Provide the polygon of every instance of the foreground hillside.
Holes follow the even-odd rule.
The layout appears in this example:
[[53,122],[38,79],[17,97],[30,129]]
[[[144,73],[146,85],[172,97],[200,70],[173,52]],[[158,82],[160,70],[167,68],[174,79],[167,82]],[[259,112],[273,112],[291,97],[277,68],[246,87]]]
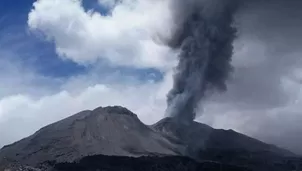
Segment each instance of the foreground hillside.
[[248,171],[248,168],[223,164],[212,162],[196,162],[196,161],[186,157],[142,157],[138,158],[124,157],[111,157],[99,155],[97,156],[93,156],[84,158],[78,162],[74,163],[64,163],[56,164],[53,171],[95,171],[99,170],[122,171],[215,171],[219,170],[226,171]]
[[29,166],[21,164],[15,161],[7,161],[6,165],[0,164],[0,170],[3,171],[270,171],[268,170],[277,171],[289,171],[298,170],[299,164],[301,169],[301,160],[294,159],[290,160],[286,160],[273,166],[264,168],[262,167],[252,168],[248,166],[239,166],[217,162],[209,161],[202,161],[198,162],[195,160],[186,157],[176,156],[157,157],[155,156],[138,157],[114,156],[95,155],[93,156],[83,157],[80,161],[57,163],[53,161],[48,161],[43,163],[40,167],[36,168]]
[[236,166],[214,162],[196,162],[195,160],[185,157],[178,156],[170,157],[141,157],[135,158],[131,157],[113,156],[96,155],[94,156],[85,157],[78,161],[69,163],[57,163],[53,161],[48,161],[44,163],[39,168],[35,168],[30,166],[23,165],[17,162],[10,161],[8,165],[0,165],[0,170],[3,171],[45,171],[43,170],[52,171],[143,171],[195,171],[218,171],[249,171],[249,169],[245,167]]

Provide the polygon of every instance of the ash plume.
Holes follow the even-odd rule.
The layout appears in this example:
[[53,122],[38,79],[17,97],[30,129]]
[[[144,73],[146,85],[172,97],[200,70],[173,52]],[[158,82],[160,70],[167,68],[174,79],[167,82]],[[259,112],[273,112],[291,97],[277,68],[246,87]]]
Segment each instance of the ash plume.
[[180,0],[173,3],[175,23],[177,24],[176,31],[168,46],[176,49],[180,49],[179,60],[178,64],[175,70],[173,87],[167,95],[167,115],[175,118],[181,121],[193,121],[196,115],[195,110],[207,91],[217,90],[222,91],[226,90],[226,81],[232,69],[230,62],[233,52],[233,42],[236,36],[236,29],[233,25],[234,15],[237,10],[238,2],[234,0],[202,0],[180,1]]

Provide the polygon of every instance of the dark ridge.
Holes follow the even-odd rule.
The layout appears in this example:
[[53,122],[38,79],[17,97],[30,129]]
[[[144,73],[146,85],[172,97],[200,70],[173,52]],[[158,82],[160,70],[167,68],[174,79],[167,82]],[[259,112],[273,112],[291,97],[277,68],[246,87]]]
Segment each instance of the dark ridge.
[[196,162],[196,161],[186,157],[169,156],[167,157],[143,157],[135,158],[131,157],[109,156],[98,155],[96,156],[92,156],[86,157],[77,162],[69,163],[58,163],[54,165],[54,171],[100,171],[98,170],[105,171],[250,171],[249,168],[213,162]]

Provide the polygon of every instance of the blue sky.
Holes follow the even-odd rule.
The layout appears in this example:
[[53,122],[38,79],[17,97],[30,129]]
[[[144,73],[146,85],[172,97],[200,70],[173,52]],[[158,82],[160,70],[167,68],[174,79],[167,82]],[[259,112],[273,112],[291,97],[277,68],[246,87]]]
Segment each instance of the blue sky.
[[[27,24],[28,14],[32,8],[33,0],[24,0],[20,1],[14,0],[4,0],[0,2],[0,14],[1,18],[0,27],[0,36],[6,38],[5,42],[0,45],[4,48],[10,48],[16,44],[22,44],[21,47],[16,47],[21,55],[16,58],[15,60],[21,61],[23,65],[32,66],[37,73],[48,77],[57,77],[62,78],[69,77],[80,74],[84,74],[90,71],[90,69],[95,67],[95,64],[86,65],[86,66],[78,64],[70,60],[61,58],[56,54],[54,42],[45,40],[39,33],[34,33],[30,31]],[[151,79],[155,81],[158,81],[162,79],[162,73],[154,68],[146,68],[140,69],[131,67],[107,65],[105,61],[101,60],[97,62],[101,64],[102,67],[97,67],[102,70],[100,71],[102,76],[117,71],[122,73],[122,75],[135,77],[139,80],[144,81]],[[83,0],[83,6],[86,11],[93,10],[105,15],[108,9],[100,5],[97,0]]]

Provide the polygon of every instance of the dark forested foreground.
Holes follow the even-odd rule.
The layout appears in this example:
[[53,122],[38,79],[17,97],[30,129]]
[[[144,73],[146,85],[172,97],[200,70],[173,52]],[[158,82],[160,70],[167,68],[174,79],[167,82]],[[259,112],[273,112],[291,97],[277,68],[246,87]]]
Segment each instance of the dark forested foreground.
[[281,161],[277,161],[273,164],[263,164],[266,162],[264,160],[262,164],[250,162],[250,164],[240,165],[235,165],[227,164],[223,162],[201,161],[198,162],[188,157],[174,156],[158,157],[154,156],[133,158],[135,157],[110,156],[100,155],[91,156],[85,157],[80,160],[73,162],[56,163],[55,161],[49,161],[42,163],[36,168],[20,164],[21,163],[11,161],[7,161],[6,166],[4,162],[0,164],[0,171],[300,171],[302,167],[302,159],[294,158],[288,159]]
[[72,163],[64,163],[56,164],[53,171],[96,171],[100,170],[109,171],[200,171],[221,171],[219,170],[226,171],[248,171],[248,168],[229,165],[216,163],[217,162],[197,162],[189,158],[183,157],[142,157],[138,158],[124,157],[111,157],[100,155],[94,156],[84,158],[78,162]]
[[251,165],[239,166],[221,163],[217,162],[205,161],[198,162],[189,158],[185,157],[142,157],[138,158],[126,157],[119,157],[98,155],[94,156],[86,157],[77,162],[71,163],[62,163],[54,164],[54,169],[51,171],[270,171],[288,171],[297,170],[300,161],[300,167],[301,165],[301,160],[295,159],[281,161],[277,162],[273,165]]

